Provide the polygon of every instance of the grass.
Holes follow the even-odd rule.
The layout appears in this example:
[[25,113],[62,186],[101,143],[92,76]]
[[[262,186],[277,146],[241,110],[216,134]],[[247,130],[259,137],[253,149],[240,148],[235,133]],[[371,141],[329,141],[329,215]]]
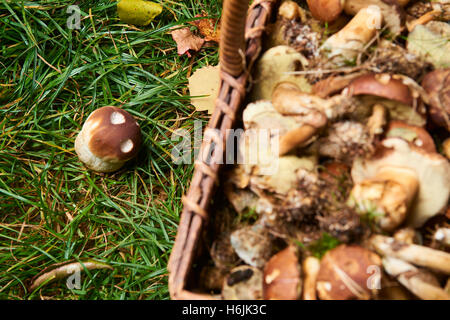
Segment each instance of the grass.
[[[193,169],[193,165],[175,165],[169,157],[176,141],[170,140],[174,130],[181,128],[193,132],[195,120],[208,121],[206,114],[196,113],[187,96],[187,76],[200,66],[218,63],[217,46],[205,48],[191,58],[177,55],[176,46],[168,31],[172,26],[181,25],[203,11],[216,18],[220,17],[221,1],[214,0],[156,1],[164,5],[164,12],[147,27],[139,28],[123,24],[118,20],[115,0],[78,1],[82,17],[80,30],[67,29],[67,7],[75,2],[67,0],[13,1],[0,0],[0,299],[169,299],[166,267],[176,233],[181,207],[180,198],[187,188]],[[122,107],[138,118],[144,137],[144,143],[138,158],[116,174],[101,175],[88,171],[78,160],[74,151],[74,140],[86,118],[93,110],[106,105]],[[43,269],[54,264],[72,260],[80,261],[94,259],[111,265],[113,270],[92,270],[81,273],[81,289],[68,289],[64,280],[47,284],[29,292],[30,280]]]

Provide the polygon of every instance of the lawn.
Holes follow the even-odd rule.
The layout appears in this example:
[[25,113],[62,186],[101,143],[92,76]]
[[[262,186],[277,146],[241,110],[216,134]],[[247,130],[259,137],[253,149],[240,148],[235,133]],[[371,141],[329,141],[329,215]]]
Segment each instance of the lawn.
[[[204,126],[208,119],[207,114],[197,112],[189,102],[187,78],[194,70],[204,65],[216,65],[218,60],[217,45],[209,46],[191,56],[178,56],[175,43],[168,30],[172,27],[185,24],[203,11],[213,18],[219,18],[222,2],[215,0],[155,0],[164,6],[163,12],[148,27],[140,28],[124,24],[119,21],[114,0],[74,1],[81,8],[81,29],[69,29],[67,8],[75,3],[67,0],[13,1],[0,0],[0,299],[169,299],[166,267],[174,240],[182,207],[180,200],[189,183],[194,166],[173,164],[171,151],[178,142],[171,138],[174,130],[182,128],[193,133],[195,120],[201,120]],[[86,169],[79,161],[74,151],[74,141],[88,115],[96,109],[107,105],[122,107],[136,117],[142,129],[144,141],[139,157],[114,174],[97,174]],[[31,279],[45,268],[67,261],[82,261],[92,259],[109,264],[113,270],[84,270],[79,288],[69,289],[65,279],[45,284],[31,291]]]

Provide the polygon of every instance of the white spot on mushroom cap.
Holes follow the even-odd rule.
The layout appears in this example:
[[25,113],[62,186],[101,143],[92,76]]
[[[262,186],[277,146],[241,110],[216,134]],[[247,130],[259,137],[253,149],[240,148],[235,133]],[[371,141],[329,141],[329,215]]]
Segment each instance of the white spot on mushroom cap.
[[124,115],[118,112],[113,112],[110,117],[110,120],[113,125],[115,125],[122,124],[126,122]]
[[133,142],[129,139],[121,143],[120,148],[123,153],[127,153],[131,151],[132,150],[134,146]]

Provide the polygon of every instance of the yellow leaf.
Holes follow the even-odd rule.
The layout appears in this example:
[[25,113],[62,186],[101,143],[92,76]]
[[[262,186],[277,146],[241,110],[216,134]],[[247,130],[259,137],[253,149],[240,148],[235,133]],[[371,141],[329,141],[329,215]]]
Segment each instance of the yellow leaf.
[[162,12],[162,6],[156,3],[148,1],[142,0],[121,0],[117,6],[118,14],[121,21],[130,24],[141,26],[145,26],[149,24],[152,20]]
[[219,91],[220,80],[219,71],[219,66],[206,66],[197,70],[189,79],[189,88],[191,99],[191,104],[194,105],[197,111],[207,111],[210,115],[214,111],[215,105],[215,101],[218,95]]

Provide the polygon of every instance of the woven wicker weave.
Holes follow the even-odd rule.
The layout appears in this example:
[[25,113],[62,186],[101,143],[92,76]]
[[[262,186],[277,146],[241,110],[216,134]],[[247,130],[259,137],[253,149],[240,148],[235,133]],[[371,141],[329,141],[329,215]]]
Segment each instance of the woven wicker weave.
[[169,273],[169,288],[172,299],[212,299],[216,298],[210,295],[191,292],[186,289],[187,278],[193,264],[201,232],[209,215],[208,209],[217,183],[219,170],[224,156],[224,150],[221,146],[225,145],[227,131],[234,126],[236,117],[245,98],[247,82],[253,64],[260,54],[262,37],[266,26],[269,21],[273,8],[277,0],[255,0],[248,9],[249,0],[225,0],[222,17],[220,52],[221,80],[219,95],[216,101],[216,108],[205,131],[204,137],[189,190],[183,200],[184,207],[181,217],[175,244],[172,251],[168,267]]

